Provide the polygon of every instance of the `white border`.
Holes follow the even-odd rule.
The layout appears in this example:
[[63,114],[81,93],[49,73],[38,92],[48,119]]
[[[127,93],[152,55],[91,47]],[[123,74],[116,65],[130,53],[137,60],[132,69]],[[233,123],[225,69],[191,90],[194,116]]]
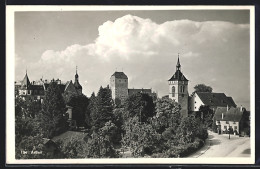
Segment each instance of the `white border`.
[[[7,4],[6,9],[6,111],[6,163],[9,164],[254,164],[255,162],[255,10],[254,6],[57,6],[28,6],[30,5],[24,6],[15,5],[9,6]],[[20,160],[15,160],[15,137],[14,96],[15,67],[14,26],[14,12],[19,11],[102,11],[139,10],[203,10],[240,10],[245,9],[250,10],[250,100],[251,122],[251,158],[245,158],[241,157],[237,158],[220,158],[222,157],[214,158],[149,158],[105,159],[60,159]]]

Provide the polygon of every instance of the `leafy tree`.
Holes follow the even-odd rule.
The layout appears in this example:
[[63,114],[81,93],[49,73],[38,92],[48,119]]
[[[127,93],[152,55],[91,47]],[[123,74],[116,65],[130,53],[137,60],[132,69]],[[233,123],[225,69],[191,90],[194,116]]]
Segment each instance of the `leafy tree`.
[[180,109],[180,105],[168,98],[164,98],[162,99],[157,99],[155,108],[156,114],[152,119],[152,123],[155,127],[157,132],[162,133],[166,128],[171,127],[176,131],[180,123],[181,119]]
[[115,129],[115,125],[113,123],[109,122],[105,124],[105,126],[96,131],[94,130],[90,137],[86,138],[85,140],[87,144],[86,155],[87,158],[117,158],[118,156],[118,154],[116,150],[114,149],[112,141],[113,141],[113,137]]
[[20,142],[19,147],[20,148],[16,149],[16,158],[21,159],[38,159],[51,158],[51,156],[48,156],[47,152],[45,151],[44,150],[44,145],[43,141],[44,141],[41,135],[37,135],[35,136],[31,136],[23,137],[22,141]]
[[88,118],[88,120],[90,116],[87,110],[88,105],[89,103],[89,99],[84,95],[78,95],[80,96],[75,96],[71,97],[68,103],[66,104],[68,105],[72,107],[73,107],[72,115],[72,119],[75,120],[76,120],[77,126],[85,126],[85,119]]
[[44,101],[42,105],[42,111],[36,117],[35,128],[35,132],[37,132],[42,133],[43,137],[48,138],[52,138],[52,137],[60,134],[65,131],[66,131],[67,127],[67,119],[65,115],[65,104],[62,96],[58,84],[54,82],[52,82],[48,88],[45,93],[45,97]]
[[65,158],[86,158],[86,153],[88,148],[86,142],[82,139],[80,140],[76,138],[72,138],[71,140],[67,142],[63,142],[62,140],[58,140],[56,141],[59,146],[60,144],[60,149],[63,154],[64,154]]
[[204,126],[208,128],[212,128],[213,120],[214,113],[212,109],[211,110],[209,106],[206,106],[202,105],[201,107],[200,105],[199,112],[199,116],[201,117],[199,117],[204,125]]
[[208,86],[204,84],[197,84],[194,88],[195,91],[192,93],[197,92],[207,92],[211,93],[213,91],[212,87]]
[[129,96],[127,99],[124,107],[130,117],[132,117],[137,116],[141,122],[147,122],[147,120],[155,115],[155,106],[153,102],[153,98],[147,94],[145,93],[136,93],[136,94]]
[[40,100],[36,100],[38,101],[31,101],[27,102],[27,116],[33,118],[41,111],[41,104]]
[[134,118],[129,118],[129,120],[124,126],[125,133],[122,140],[122,145],[124,148],[129,147],[134,157],[138,157],[143,156],[146,154],[151,155],[156,148],[160,144],[160,136],[153,128],[151,124],[144,123],[140,123],[138,117],[132,117]]
[[177,135],[179,139],[179,143],[182,144],[186,144],[194,142],[196,138],[198,138],[204,140],[206,139],[208,135],[207,132],[206,128],[204,128],[202,124],[201,124],[199,119],[189,116],[184,118],[183,118],[177,131]]

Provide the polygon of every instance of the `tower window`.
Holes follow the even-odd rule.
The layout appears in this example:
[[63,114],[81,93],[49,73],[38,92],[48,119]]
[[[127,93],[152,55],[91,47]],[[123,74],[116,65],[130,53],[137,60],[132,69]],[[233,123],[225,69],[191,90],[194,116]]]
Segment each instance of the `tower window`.
[[183,93],[184,93],[184,86],[180,86],[180,92]]
[[175,97],[175,87],[173,85],[172,90],[172,97]]

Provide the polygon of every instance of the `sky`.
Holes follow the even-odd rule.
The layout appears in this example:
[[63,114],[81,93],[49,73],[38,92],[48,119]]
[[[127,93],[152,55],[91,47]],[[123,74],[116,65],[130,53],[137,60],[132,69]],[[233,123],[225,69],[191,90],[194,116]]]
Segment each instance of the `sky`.
[[116,71],[123,71],[128,76],[129,88],[152,88],[160,97],[168,94],[168,79],[175,73],[178,54],[179,53],[181,66],[181,70],[189,81],[189,93],[192,94],[194,85],[203,83],[212,87],[214,92],[220,92],[232,97],[238,106],[242,105],[248,109],[250,104],[250,39],[249,10],[179,10],[129,11],[124,10],[120,11],[83,11],[37,12],[15,12],[15,81],[23,80],[27,68],[30,81],[37,81],[42,77],[49,80],[58,78],[65,82],[74,79],[76,66],[78,67],[79,81],[83,88],[83,93],[89,97],[93,91],[97,93],[100,86],[108,86],[111,75]]

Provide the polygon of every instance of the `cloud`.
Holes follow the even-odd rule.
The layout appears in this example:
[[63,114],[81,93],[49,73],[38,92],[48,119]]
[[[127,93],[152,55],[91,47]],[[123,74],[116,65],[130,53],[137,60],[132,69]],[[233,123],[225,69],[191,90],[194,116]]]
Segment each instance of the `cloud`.
[[[68,80],[73,78],[75,73],[74,69],[77,65],[80,78],[82,80],[84,92],[89,96],[92,91],[97,91],[100,85],[105,85],[109,83],[109,78],[116,68],[121,69],[122,67],[129,78],[129,87],[135,87],[152,88],[160,93],[158,95],[164,95],[168,93],[167,79],[174,73],[178,52],[180,54],[182,69],[187,77],[190,81],[190,91],[197,83],[210,83],[214,89],[214,85],[218,86],[219,92],[223,92],[230,89],[230,93],[236,95],[238,91],[229,87],[229,81],[231,78],[233,83],[244,84],[249,78],[246,70],[249,69],[249,24],[235,24],[230,22],[216,21],[211,21],[199,22],[188,20],[174,20],[158,24],[150,19],[141,18],[137,16],[127,15],[112,21],[107,21],[98,27],[98,35],[94,42],[84,45],[74,44],[60,51],[55,51],[51,49],[45,51],[38,62],[31,65],[32,69],[38,71],[38,75],[41,74],[51,78],[51,76]],[[219,83],[226,80],[227,82],[219,85],[217,81],[208,79],[218,79]]]

